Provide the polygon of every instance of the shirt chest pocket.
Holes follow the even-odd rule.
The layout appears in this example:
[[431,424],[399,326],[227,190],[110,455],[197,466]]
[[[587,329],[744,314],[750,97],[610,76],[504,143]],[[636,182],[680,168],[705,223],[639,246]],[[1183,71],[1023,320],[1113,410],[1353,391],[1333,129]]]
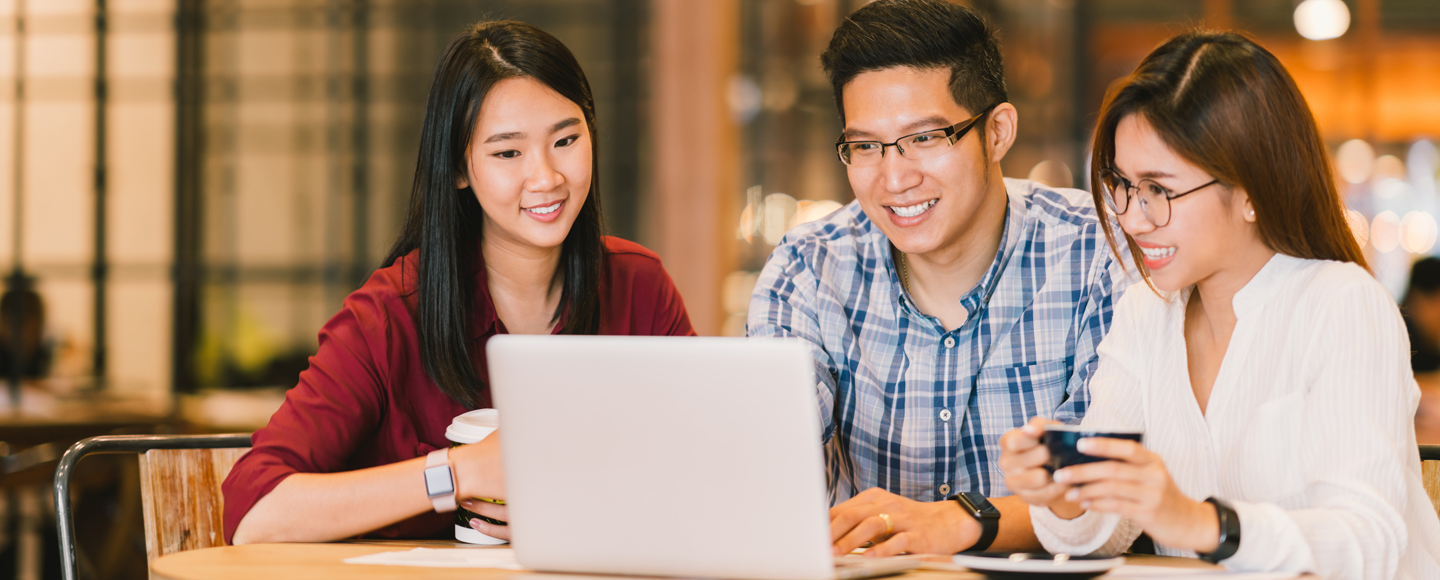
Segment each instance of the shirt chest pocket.
[[1237,457],[1242,464],[1235,466],[1246,501],[1274,501],[1282,499],[1302,490],[1303,482],[1299,459],[1303,406],[1303,393],[1296,392],[1272,400],[1257,407],[1246,426],[1245,435],[1240,439]]
[[1064,400],[1070,375],[1070,367],[1064,360],[1034,364],[983,369],[977,378],[976,393],[978,410],[991,425],[1004,424],[1019,427],[1034,416],[1051,417]]

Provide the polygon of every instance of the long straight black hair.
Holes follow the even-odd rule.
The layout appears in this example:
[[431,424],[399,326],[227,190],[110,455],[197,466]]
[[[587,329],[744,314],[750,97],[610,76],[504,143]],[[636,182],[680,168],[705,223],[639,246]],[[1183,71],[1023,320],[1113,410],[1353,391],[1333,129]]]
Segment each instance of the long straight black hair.
[[562,297],[551,322],[563,321],[561,334],[596,334],[601,324],[600,283],[604,272],[605,252],[600,204],[594,105],[589,83],[573,54],[555,37],[529,24],[511,21],[477,23],[451,41],[438,63],[427,101],[414,180],[405,225],[382,267],[388,267],[417,249],[415,320],[424,370],[443,392],[469,409],[477,406],[486,387],[474,364],[476,279],[484,214],[472,189],[456,187],[466,170],[466,155],[485,95],[500,81],[512,78],[532,78],[580,106],[592,141],[591,184],[588,196],[562,245],[557,275],[563,275]]

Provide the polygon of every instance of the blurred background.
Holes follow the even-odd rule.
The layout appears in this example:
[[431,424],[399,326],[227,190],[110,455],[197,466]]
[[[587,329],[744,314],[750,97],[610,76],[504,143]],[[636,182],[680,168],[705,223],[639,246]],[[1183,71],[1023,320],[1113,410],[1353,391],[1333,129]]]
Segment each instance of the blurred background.
[[[853,199],[832,144],[841,127],[817,58],[835,28],[860,0],[0,0],[0,265],[6,273],[0,330],[0,369],[11,388],[0,403],[0,435],[13,449],[117,430],[250,430],[264,423],[316,349],[316,332],[382,260],[403,219],[430,75],[442,47],[467,24],[483,19],[520,18],[564,40],[584,66],[597,98],[604,217],[612,234],[640,242],[661,254],[701,334],[742,335],[749,293],[766,258],[787,228],[825,215]],[[1335,158],[1352,226],[1379,278],[1400,300],[1413,261],[1436,253],[1440,120],[1440,0],[975,0],[967,3],[999,25],[1011,98],[1020,113],[1020,140],[1003,162],[1006,175],[1083,189],[1090,128],[1104,90],[1166,37],[1197,26],[1247,31],[1280,57],[1301,86]],[[42,578],[55,572],[28,554],[7,523],[0,536],[0,568]],[[135,573],[134,545],[95,546],[91,571],[104,578]],[[0,519],[43,526],[44,495],[21,491],[0,500]]]

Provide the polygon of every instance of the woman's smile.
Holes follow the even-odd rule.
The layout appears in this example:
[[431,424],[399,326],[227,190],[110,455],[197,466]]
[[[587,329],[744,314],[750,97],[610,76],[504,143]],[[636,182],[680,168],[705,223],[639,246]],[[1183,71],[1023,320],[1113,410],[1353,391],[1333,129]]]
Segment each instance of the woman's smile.
[[560,200],[545,205],[522,208],[525,214],[538,221],[546,223],[552,222],[559,218],[561,214],[560,210],[562,209],[566,202],[565,200]]
[[1152,271],[1159,270],[1172,262],[1177,250],[1176,246],[1163,246],[1144,242],[1137,240],[1137,244],[1140,248],[1144,257],[1144,261],[1147,268]]

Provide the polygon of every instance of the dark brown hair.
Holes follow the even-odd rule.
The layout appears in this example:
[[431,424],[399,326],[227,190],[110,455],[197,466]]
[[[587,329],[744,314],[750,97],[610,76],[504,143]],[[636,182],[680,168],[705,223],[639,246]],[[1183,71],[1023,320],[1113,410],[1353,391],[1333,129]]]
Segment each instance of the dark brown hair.
[[[1008,99],[1001,54],[996,29],[972,9],[941,0],[879,0],[863,6],[852,14],[837,28],[821,58],[821,64],[831,84],[840,117],[844,122],[843,88],[862,73],[897,67],[911,67],[922,70],[943,68],[950,71],[949,87],[954,101],[974,115]],[[975,128],[983,135],[984,127],[982,123]]]
[[[1249,38],[1232,32],[1195,31],[1174,37],[1150,53],[1133,73],[1111,85],[1100,111],[1092,149],[1091,180],[1096,208],[1107,207],[1098,172],[1114,164],[1116,130],[1121,120],[1131,114],[1141,115],[1174,152],[1206,171],[1225,186],[1242,188],[1249,196],[1261,240],[1276,252],[1302,258],[1351,262],[1369,268],[1346,220],[1329,157],[1313,115],[1294,81],[1276,57]],[[1133,239],[1125,234],[1135,264],[1148,283],[1150,277]],[[1119,246],[1109,219],[1100,219],[1112,250],[1120,258]]]

